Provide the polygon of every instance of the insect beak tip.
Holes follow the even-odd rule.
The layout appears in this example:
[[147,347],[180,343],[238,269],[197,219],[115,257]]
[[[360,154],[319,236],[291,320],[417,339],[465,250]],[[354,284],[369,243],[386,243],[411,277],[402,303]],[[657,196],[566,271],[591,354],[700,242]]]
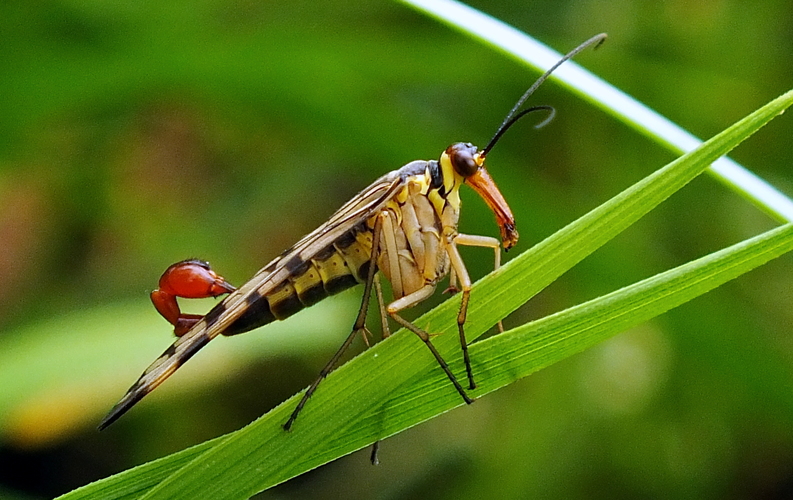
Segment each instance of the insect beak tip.
[[508,251],[518,243],[519,235],[513,224],[507,224],[502,227],[502,242],[505,251]]

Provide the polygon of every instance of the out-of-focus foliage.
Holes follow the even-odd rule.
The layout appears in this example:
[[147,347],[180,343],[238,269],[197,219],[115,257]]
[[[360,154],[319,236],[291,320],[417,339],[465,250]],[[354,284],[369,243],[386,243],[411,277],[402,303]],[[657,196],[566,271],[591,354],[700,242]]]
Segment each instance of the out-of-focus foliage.
[[[108,431],[98,435],[91,424],[170,342],[167,324],[148,306],[146,294],[169,263],[191,256],[206,258],[233,283],[240,283],[376,177],[413,159],[435,157],[451,142],[464,139],[483,144],[534,75],[456,33],[395,3],[206,1],[117,3],[52,1],[0,5],[0,283],[0,348],[37,357],[4,383],[20,396],[1,411],[0,485],[10,491],[48,496],[241,426],[309,382],[334,349],[335,340],[315,336],[327,323],[341,341],[355,312],[349,293],[274,340],[270,329],[216,342],[271,342],[273,354],[212,371],[201,384],[178,375]],[[312,497],[361,496],[477,498],[487,496],[616,497],[773,497],[793,489],[792,266],[786,257],[674,312],[478,402],[383,443],[381,468],[371,469],[363,452],[274,489],[275,494]],[[611,34],[603,49],[578,61],[702,137],[709,136],[792,86],[793,7],[785,2],[548,2],[484,2],[481,8],[564,51],[598,31]],[[517,216],[524,247],[532,244],[666,162],[670,154],[548,84],[533,100],[555,105],[559,117],[542,131],[517,126],[490,156],[490,169]],[[515,314],[514,323],[577,303],[765,230],[773,223],[732,193],[702,177]],[[790,193],[791,123],[780,119],[737,150],[733,157]],[[36,379],[46,372],[69,374],[96,369],[70,353],[70,335],[81,349],[108,354],[107,368],[54,399]],[[474,196],[465,196],[462,231],[496,235],[490,213]],[[463,255],[475,277],[487,271],[491,256],[472,250]],[[35,423],[45,431],[26,434],[10,422]],[[210,347],[196,359],[217,357],[224,347]]]

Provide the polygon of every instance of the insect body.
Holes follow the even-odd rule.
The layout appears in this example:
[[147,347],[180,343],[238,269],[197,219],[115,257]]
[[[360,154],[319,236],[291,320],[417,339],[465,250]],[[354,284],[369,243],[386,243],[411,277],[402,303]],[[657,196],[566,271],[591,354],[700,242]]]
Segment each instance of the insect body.
[[[324,224],[268,264],[238,290],[216,274],[203,261],[187,260],[168,267],[152,297],[155,306],[174,326],[178,338],[143,374],[100,424],[100,429],[109,425],[160,384],[215,336],[243,333],[276,320],[282,320],[328,296],[361,283],[365,286],[362,304],[350,335],[306,392],[283,427],[288,430],[321,381],[330,371],[358,333],[366,334],[365,320],[372,288],[376,290],[384,327],[384,336],[388,335],[386,315],[414,333],[424,342],[465,402],[473,402],[431,342],[430,334],[401,317],[400,312],[421,302],[433,294],[439,281],[449,275],[451,288],[462,292],[457,322],[469,389],[475,388],[464,331],[471,282],[458,250],[459,245],[487,247],[494,250],[496,268],[499,264],[501,243],[507,250],[518,242],[513,214],[484,166],[486,155],[503,133],[518,119],[531,111],[553,109],[546,106],[534,107],[518,112],[523,103],[556,67],[585,48],[603,41],[606,35],[597,35],[570,52],[528,89],[508,115],[488,145],[482,151],[469,143],[453,143],[440,156],[439,160],[414,161],[381,177],[343,206]],[[457,230],[460,210],[459,190],[464,183],[472,187],[493,211],[500,229],[501,241],[490,237],[459,234]],[[204,317],[180,313],[175,297],[215,296],[231,292]],[[393,301],[384,305],[377,270],[391,283]]]

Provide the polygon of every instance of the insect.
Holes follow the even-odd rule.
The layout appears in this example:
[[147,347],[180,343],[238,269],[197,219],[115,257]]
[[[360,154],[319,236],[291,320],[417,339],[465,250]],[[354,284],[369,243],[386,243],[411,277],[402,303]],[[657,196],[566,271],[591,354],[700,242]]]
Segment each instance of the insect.
[[[160,357],[155,360],[101,422],[99,429],[107,427],[153,390],[217,335],[236,335],[288,317],[328,296],[359,284],[364,284],[363,300],[351,332],[343,344],[309,387],[283,426],[288,431],[308,400],[358,334],[368,335],[365,320],[373,287],[378,299],[383,326],[383,336],[389,336],[387,317],[414,333],[428,348],[449,380],[466,403],[473,401],[431,342],[431,335],[402,317],[400,313],[432,296],[440,280],[450,275],[450,289],[462,292],[457,324],[469,391],[476,387],[470,362],[464,328],[468,306],[471,281],[458,249],[461,245],[491,248],[495,255],[495,268],[499,266],[501,244],[506,251],[517,243],[518,235],[510,208],[486,170],[484,159],[506,130],[527,113],[543,110],[550,114],[537,128],[550,121],[555,111],[550,106],[536,106],[521,110],[524,103],[559,65],[590,46],[598,46],[607,36],[602,34],[591,38],[563,57],[527,90],[508,114],[486,147],[481,150],[469,143],[455,143],[445,149],[438,160],[414,161],[381,177],[343,206],[324,224],[274,259],[237,290],[202,261],[193,259],[174,264],[166,270],[151,297],[156,309],[171,323],[178,338]],[[500,230],[501,241],[491,237],[460,234],[457,230],[460,211],[459,188],[465,183],[479,194],[494,213]],[[216,297],[228,293],[226,297],[204,316],[185,314],[180,311],[176,298]],[[381,273],[390,283],[394,300],[385,305],[379,277]]]

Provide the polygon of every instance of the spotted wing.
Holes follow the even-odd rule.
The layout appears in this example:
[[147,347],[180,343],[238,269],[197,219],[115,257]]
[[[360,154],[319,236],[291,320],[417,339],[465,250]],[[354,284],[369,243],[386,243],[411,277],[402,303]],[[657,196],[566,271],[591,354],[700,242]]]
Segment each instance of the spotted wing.
[[286,280],[295,264],[307,261],[326,248],[358,224],[363,223],[384,206],[405,183],[405,176],[398,170],[383,176],[344,205],[325,223],[261,269],[253,278],[214,307],[202,320],[197,323],[184,335],[180,337],[158,358],[154,361],[101,422],[99,426],[100,430],[110,425],[145,396],[156,388],[199,350],[234,323],[246,310],[252,297],[264,296]]

